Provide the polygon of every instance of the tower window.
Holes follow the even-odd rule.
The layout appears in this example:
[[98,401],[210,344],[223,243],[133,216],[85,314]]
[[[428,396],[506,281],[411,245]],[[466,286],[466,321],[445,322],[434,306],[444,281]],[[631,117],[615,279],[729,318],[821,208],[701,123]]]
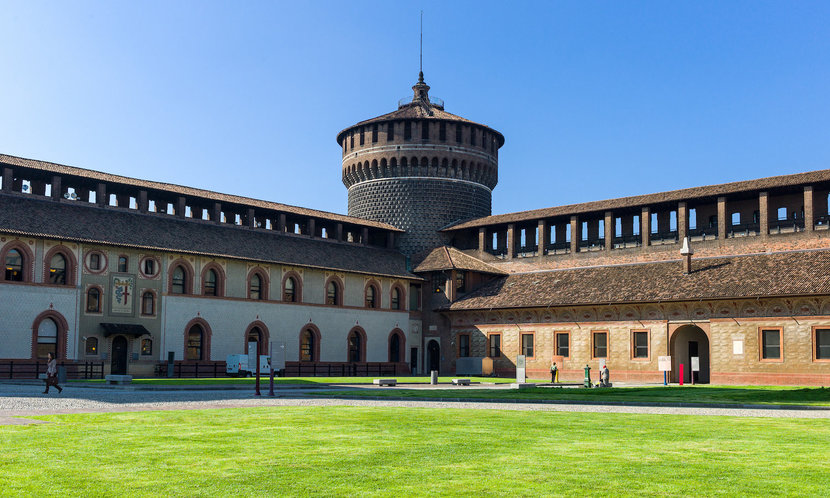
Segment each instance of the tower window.
[[439,126],[439,140],[444,141],[446,141],[446,124],[445,122],[441,122]]
[[476,145],[476,141],[475,130],[473,127],[470,127],[470,145],[474,146]]
[[387,126],[387,141],[392,141],[394,138],[394,123],[389,122]]
[[361,128],[359,134],[359,143],[361,146],[364,145],[365,140],[364,135],[364,130],[365,129]]
[[354,147],[354,134],[351,134],[350,137],[350,149],[353,149]]
[[458,144],[462,142],[462,129],[461,125],[456,125],[455,129],[456,133],[455,136],[455,140]]
[[407,140],[411,140],[411,122],[408,121],[404,123],[404,139]]
[[379,125],[375,124],[372,129],[372,142],[375,143],[378,141],[378,126]]
[[422,125],[422,134],[421,138],[424,140],[428,140],[429,138],[429,122],[423,120]]

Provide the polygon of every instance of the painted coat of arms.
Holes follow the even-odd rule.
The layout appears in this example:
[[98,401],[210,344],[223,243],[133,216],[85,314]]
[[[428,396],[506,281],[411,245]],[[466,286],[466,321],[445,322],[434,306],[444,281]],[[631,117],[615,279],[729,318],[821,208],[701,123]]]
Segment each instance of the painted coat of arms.
[[112,313],[127,314],[132,314],[133,310],[133,298],[135,282],[135,277],[129,276],[112,276]]

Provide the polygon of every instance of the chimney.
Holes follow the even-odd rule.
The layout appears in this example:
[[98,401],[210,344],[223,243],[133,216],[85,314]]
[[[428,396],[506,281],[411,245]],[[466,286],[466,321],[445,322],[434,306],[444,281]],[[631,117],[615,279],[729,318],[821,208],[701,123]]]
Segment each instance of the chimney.
[[691,265],[692,256],[694,252],[689,245],[689,241],[688,237],[684,237],[682,247],[680,253],[684,258],[683,261],[683,274],[689,274],[692,272]]

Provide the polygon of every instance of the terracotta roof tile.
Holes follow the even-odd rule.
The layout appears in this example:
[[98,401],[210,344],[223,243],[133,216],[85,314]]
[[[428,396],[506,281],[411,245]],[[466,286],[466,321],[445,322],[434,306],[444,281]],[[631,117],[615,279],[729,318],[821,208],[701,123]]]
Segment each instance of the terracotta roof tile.
[[413,271],[416,273],[449,270],[454,269],[472,271],[496,275],[506,275],[507,273],[484,262],[478,259],[468,255],[453,247],[449,246],[442,246],[431,251],[424,259]]
[[693,260],[693,271],[688,275],[682,273],[682,262],[678,261],[519,273],[496,279],[449,305],[446,309],[459,310],[520,308],[579,305],[641,303],[718,299],[813,295],[830,295],[830,250],[807,251],[752,255]]
[[0,194],[0,232],[27,236],[52,238],[60,240],[196,254],[279,264],[286,264],[404,278],[421,279],[406,270],[406,257],[395,251],[261,229],[222,225],[194,220],[184,220],[165,215],[146,214],[115,208],[101,208],[87,203],[54,201],[18,194]]
[[70,175],[97,181],[101,181],[165,192],[192,197],[196,197],[210,200],[278,211],[293,214],[340,222],[398,232],[403,231],[389,224],[344,215],[239,196],[172,184],[139,179],[110,174],[97,171],[43,161],[0,154],[0,167],[3,163],[13,166],[18,166],[63,175]]

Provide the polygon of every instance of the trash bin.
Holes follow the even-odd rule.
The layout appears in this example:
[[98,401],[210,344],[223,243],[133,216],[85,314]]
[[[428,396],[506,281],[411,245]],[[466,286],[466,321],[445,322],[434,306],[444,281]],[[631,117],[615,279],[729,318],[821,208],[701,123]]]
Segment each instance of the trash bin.
[[436,370],[432,370],[431,373],[431,377],[430,384],[433,385],[437,385],[438,381],[438,371]]
[[58,383],[62,384],[66,383],[67,378],[67,374],[66,367],[64,366],[58,366],[57,369],[57,373]]

